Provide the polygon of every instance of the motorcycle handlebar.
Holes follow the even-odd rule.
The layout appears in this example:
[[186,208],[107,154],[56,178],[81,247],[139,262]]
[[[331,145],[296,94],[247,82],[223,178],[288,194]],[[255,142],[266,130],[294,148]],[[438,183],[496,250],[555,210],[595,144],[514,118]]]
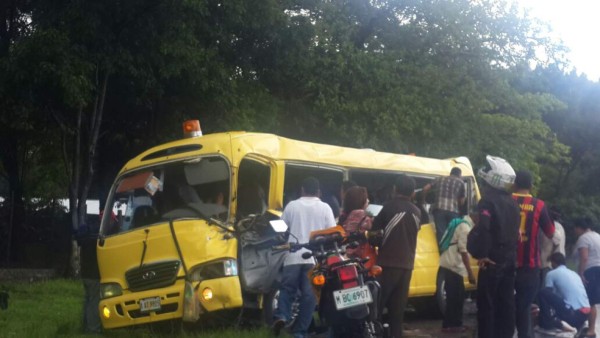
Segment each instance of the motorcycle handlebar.
[[300,244],[296,243],[286,243],[284,244],[272,246],[272,250],[277,251],[289,251],[294,252],[299,250],[303,248],[309,247],[309,243]]
[[377,231],[365,230],[367,231],[353,233],[349,235],[346,237],[346,241],[359,240],[368,240],[374,238],[383,236],[383,230],[375,230]]
[[285,251],[290,251],[290,243],[284,243],[286,244],[274,245],[271,247],[271,251],[272,249],[274,252]]

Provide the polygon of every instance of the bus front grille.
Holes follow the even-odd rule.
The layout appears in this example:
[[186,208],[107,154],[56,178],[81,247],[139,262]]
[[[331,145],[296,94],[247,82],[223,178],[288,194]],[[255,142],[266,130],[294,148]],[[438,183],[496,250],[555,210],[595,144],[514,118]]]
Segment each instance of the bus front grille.
[[131,269],[125,273],[126,279],[130,290],[134,292],[147,290],[157,288],[165,287],[173,284],[176,280],[180,265],[180,261],[170,261],[154,263]]

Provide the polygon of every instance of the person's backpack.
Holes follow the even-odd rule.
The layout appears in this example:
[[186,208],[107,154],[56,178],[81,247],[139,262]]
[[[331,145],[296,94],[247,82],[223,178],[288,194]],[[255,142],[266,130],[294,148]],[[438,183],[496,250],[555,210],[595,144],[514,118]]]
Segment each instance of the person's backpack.
[[455,218],[448,224],[447,228],[442,237],[442,238],[439,243],[439,248],[440,254],[447,250],[452,244],[451,242],[453,238],[456,229],[461,223],[465,223],[466,221],[462,218]]

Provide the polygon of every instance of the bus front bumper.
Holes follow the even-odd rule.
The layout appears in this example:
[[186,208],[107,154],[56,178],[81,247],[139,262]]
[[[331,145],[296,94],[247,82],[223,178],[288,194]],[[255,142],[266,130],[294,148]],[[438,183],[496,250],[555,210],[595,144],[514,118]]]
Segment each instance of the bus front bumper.
[[[101,300],[99,306],[100,317],[104,328],[109,329],[143,324],[174,319],[182,319],[184,311],[184,297],[185,281],[179,279],[175,284],[169,287],[125,294],[118,296]],[[200,303],[200,314],[215,311],[239,308],[243,306],[243,302],[240,281],[238,276],[231,276],[192,283],[195,291],[193,297]],[[142,311],[142,306],[146,307],[146,311]]]
[[[181,318],[183,311],[184,281],[178,280],[175,284],[169,287],[124,294],[119,296],[101,300],[99,306],[99,311],[103,326],[106,329],[116,328],[172,319]],[[152,304],[146,312],[141,310],[142,303],[147,304]]]

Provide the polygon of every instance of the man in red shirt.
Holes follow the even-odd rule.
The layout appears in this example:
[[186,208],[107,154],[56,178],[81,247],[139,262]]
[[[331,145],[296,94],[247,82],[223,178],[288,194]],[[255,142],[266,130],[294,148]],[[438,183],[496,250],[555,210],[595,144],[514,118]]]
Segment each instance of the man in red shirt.
[[552,238],[555,229],[545,204],[542,200],[532,196],[530,192],[534,179],[529,171],[518,171],[515,177],[513,198],[520,207],[520,217],[519,238],[517,250],[517,268],[515,284],[516,325],[519,338],[527,338],[532,337],[530,307],[539,289],[539,285],[541,269],[539,233],[541,229],[546,237]]

